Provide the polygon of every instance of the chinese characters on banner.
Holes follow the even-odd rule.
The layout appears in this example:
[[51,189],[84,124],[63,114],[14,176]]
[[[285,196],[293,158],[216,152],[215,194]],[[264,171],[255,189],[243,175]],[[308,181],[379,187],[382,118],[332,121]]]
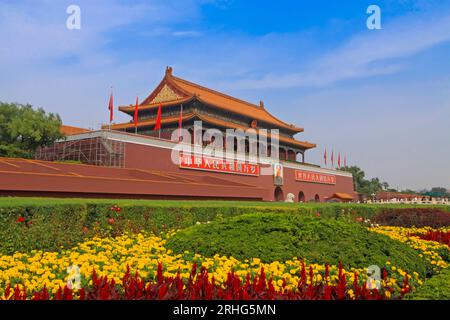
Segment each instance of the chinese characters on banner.
[[257,164],[248,163],[241,161],[228,159],[216,158],[205,157],[200,155],[184,154],[180,154],[180,168],[189,169],[208,171],[227,173],[243,175],[260,176],[260,166]]
[[318,173],[314,172],[299,170],[295,170],[295,178],[298,182],[299,181],[316,183],[336,185],[336,176],[332,175]]

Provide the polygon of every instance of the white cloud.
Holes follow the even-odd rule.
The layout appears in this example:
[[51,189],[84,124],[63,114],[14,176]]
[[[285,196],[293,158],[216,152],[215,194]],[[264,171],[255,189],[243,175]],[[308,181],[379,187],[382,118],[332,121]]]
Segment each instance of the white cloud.
[[[40,63],[57,59],[77,57],[80,61],[109,61],[113,55],[107,52],[107,46],[114,37],[114,33],[118,28],[141,22],[148,29],[157,29],[166,24],[186,19],[187,16],[196,14],[196,4],[187,2],[177,3],[173,1],[144,1],[125,5],[117,0],[98,0],[94,1],[80,0],[76,2],[81,9],[81,30],[67,30],[66,25],[67,16],[66,9],[69,3],[40,0],[36,1],[10,4],[0,3],[0,38],[2,42],[0,49],[0,65]],[[194,31],[184,31],[184,36],[195,36]],[[183,31],[181,31],[174,36],[183,36]]]
[[341,80],[361,78],[394,73],[402,69],[403,63],[399,59],[406,58],[440,44],[450,41],[450,13],[441,14],[412,14],[405,16],[383,26],[384,30],[368,30],[350,38],[347,42],[329,53],[322,56],[312,63],[305,71],[286,73],[268,73],[260,78],[252,79],[242,79],[233,83],[232,88],[260,89],[265,88],[282,88],[312,86],[324,86]]
[[176,37],[198,37],[202,35],[202,32],[197,31],[193,30],[186,30],[184,31],[173,31],[171,34]]

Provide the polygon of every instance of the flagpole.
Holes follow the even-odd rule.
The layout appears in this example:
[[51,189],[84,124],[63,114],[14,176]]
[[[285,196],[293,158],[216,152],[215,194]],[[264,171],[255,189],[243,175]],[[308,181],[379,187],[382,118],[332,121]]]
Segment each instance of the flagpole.
[[161,121],[161,109],[162,105],[160,104],[158,108],[158,110],[156,120],[156,124],[154,130],[158,129],[158,137],[161,138],[161,126],[162,128]]
[[179,127],[179,143],[181,140],[181,134],[182,124],[183,108],[183,104],[181,104],[180,112]]
[[135,135],[137,135],[138,131],[138,115],[137,117],[139,101],[138,99],[138,95],[137,94],[135,108],[133,116],[133,119],[135,127]]
[[137,135],[138,130],[137,126],[136,117],[136,108],[138,104],[138,96],[136,99],[136,103],[134,116],[135,126],[135,135]]
[[[111,118],[111,112],[114,112],[110,110],[110,116],[109,127],[109,131],[111,131],[112,119],[111,120],[112,116]],[[110,101],[111,103],[111,99],[113,92],[113,88],[114,87],[110,86]],[[113,108],[113,104],[112,106],[110,105],[111,110]]]

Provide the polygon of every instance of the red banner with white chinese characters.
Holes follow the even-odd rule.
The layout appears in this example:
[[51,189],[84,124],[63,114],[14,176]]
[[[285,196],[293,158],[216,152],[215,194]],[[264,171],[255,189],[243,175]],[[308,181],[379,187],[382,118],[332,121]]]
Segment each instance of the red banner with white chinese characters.
[[295,179],[298,181],[308,182],[315,183],[326,184],[335,185],[336,183],[336,176],[332,175],[325,174],[308,171],[300,170],[295,170]]
[[217,172],[233,174],[243,175],[258,176],[260,175],[260,168],[259,164],[246,163],[242,161],[230,159],[217,158],[207,157],[199,155],[185,154],[180,154],[180,168],[187,169],[199,170]]

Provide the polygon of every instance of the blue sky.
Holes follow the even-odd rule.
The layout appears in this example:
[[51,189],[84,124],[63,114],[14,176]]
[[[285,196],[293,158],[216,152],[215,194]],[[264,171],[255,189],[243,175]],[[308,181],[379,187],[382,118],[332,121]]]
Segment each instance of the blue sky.
[[[297,138],[318,143],[318,148],[307,153],[307,161],[320,163],[325,146],[348,155],[349,164],[361,165],[369,177],[377,176],[387,181],[394,187],[419,189],[440,186],[450,187],[450,1],[417,0],[383,1],[348,0],[282,1],[190,0],[186,1],[100,0],[40,0],[0,1],[0,101],[30,103],[60,114],[66,124],[96,128],[108,119],[107,104],[109,87],[113,86],[117,104],[132,104],[137,94],[143,100],[162,78],[166,66],[171,64],[176,75],[255,103],[264,100],[267,109],[280,118],[306,128]],[[382,9],[382,30],[368,30],[366,26],[366,8],[373,3]],[[81,30],[70,31],[66,28],[67,8],[71,3],[81,7]],[[121,114],[115,121],[128,121],[127,116]]]

